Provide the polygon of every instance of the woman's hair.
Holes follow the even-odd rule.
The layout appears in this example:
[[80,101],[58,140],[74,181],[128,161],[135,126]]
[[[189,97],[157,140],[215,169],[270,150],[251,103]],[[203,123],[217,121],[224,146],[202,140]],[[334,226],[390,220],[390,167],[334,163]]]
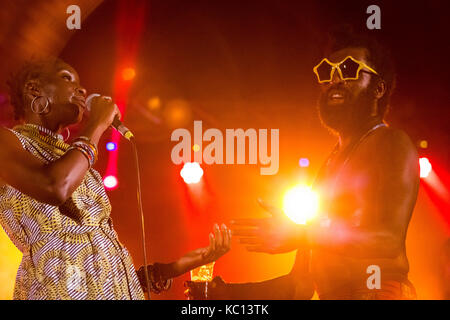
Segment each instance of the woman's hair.
[[25,113],[25,101],[23,93],[24,87],[28,81],[41,78],[57,65],[66,62],[56,57],[47,57],[49,58],[37,59],[32,59],[26,62],[15,72],[10,74],[9,78],[6,82],[9,88],[10,102],[14,109],[14,116],[16,120],[24,119]]
[[378,110],[380,115],[383,116],[387,113],[389,104],[390,97],[396,85],[396,75],[395,66],[390,51],[373,37],[362,33],[355,33],[350,25],[344,24],[336,27],[329,33],[329,42],[325,52],[330,53],[346,48],[353,47],[359,47],[366,48],[369,54],[368,59],[371,65],[370,66],[374,68],[382,79],[386,82],[386,93],[378,102]]

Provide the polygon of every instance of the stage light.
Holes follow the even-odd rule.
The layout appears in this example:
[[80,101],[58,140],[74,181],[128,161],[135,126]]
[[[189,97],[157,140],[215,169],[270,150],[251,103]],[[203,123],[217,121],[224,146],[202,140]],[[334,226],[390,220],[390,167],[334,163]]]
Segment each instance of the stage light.
[[428,176],[432,170],[432,166],[430,162],[427,157],[423,157],[419,159],[420,172],[420,176],[421,178],[425,178],[428,177]]
[[317,194],[310,188],[306,186],[296,186],[286,192],[283,201],[283,210],[288,217],[293,221],[298,224],[306,224],[310,220],[315,217],[318,211],[319,205],[319,198]]
[[299,166],[302,167],[308,167],[310,163],[309,164],[309,159],[307,158],[300,158],[299,162]]
[[419,144],[420,147],[424,149],[428,148],[428,141],[426,140],[421,140]]
[[183,179],[185,183],[190,184],[198,183],[202,177],[203,175],[203,170],[197,162],[188,162],[190,163],[185,163],[180,173],[180,174]]
[[108,142],[106,145],[106,149],[109,151],[114,151],[118,148],[117,147],[116,143],[112,142]]
[[116,177],[114,176],[108,176],[104,178],[103,182],[106,189],[113,189],[117,187],[118,183],[118,181]]
[[192,148],[194,152],[198,152],[200,149],[199,145],[198,144],[194,144]]
[[157,97],[153,97],[149,99],[148,98],[147,104],[148,108],[153,111],[156,110],[160,109],[161,103],[160,98],[156,96]]
[[173,100],[169,100],[166,104],[163,112],[163,116],[165,120],[169,127],[174,128],[185,127],[190,121],[192,117],[192,111],[190,106],[188,102],[184,100],[180,99],[175,99]]
[[126,81],[132,80],[135,76],[135,70],[132,68],[124,68],[122,72],[122,78]]

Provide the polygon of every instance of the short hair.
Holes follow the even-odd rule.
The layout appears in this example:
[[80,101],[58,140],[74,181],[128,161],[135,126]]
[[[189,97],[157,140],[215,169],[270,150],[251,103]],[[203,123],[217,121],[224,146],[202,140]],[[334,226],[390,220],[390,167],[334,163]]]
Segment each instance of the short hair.
[[50,67],[53,67],[61,63],[65,63],[64,61],[56,57],[48,57],[39,59],[33,58],[27,61],[15,72],[10,74],[9,78],[6,82],[9,88],[10,102],[14,109],[14,116],[15,120],[23,119],[25,115],[25,102],[23,92],[25,84],[30,80],[37,79],[43,76],[48,71]]
[[381,79],[385,80],[386,86],[386,91],[384,96],[378,100],[378,112],[383,118],[386,114],[389,107],[390,98],[396,86],[396,75],[395,66],[389,49],[381,44],[372,36],[361,33],[355,33],[350,25],[341,25],[330,32],[330,37],[326,52],[329,53],[337,51],[345,48],[354,47],[361,47],[368,50],[370,66],[376,70]]

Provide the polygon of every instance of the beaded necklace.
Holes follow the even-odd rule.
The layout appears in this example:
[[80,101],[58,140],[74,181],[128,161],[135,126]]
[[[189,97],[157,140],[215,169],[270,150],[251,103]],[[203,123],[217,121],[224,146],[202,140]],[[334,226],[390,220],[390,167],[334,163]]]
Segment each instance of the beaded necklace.
[[13,130],[22,134],[30,138],[37,140],[42,143],[53,149],[58,155],[62,155],[66,152],[70,145],[65,143],[61,134],[57,134],[46,128],[35,124],[31,124],[27,123],[28,124],[19,125],[14,127]]

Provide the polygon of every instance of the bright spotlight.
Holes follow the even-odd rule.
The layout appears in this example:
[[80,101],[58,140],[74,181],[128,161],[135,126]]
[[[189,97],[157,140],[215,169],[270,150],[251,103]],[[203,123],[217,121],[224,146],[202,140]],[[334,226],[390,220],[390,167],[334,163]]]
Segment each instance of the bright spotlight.
[[190,184],[198,183],[202,177],[203,175],[203,170],[197,162],[188,162],[190,163],[185,163],[180,173],[180,174],[183,179],[185,183]]
[[314,218],[317,213],[319,205],[319,198],[317,194],[310,188],[305,186],[297,186],[287,191],[284,197],[283,202],[283,210],[288,217],[293,221],[298,224],[306,224],[306,222]]
[[112,142],[108,142],[106,145],[106,149],[109,151],[114,151],[118,148],[117,147],[116,143]]
[[104,178],[103,182],[106,189],[113,189],[117,187],[118,183],[118,181],[116,177],[114,176],[108,176]]
[[427,157],[423,157],[419,159],[420,171],[420,177],[423,178],[429,177],[428,176],[432,170],[432,166],[430,162]]

